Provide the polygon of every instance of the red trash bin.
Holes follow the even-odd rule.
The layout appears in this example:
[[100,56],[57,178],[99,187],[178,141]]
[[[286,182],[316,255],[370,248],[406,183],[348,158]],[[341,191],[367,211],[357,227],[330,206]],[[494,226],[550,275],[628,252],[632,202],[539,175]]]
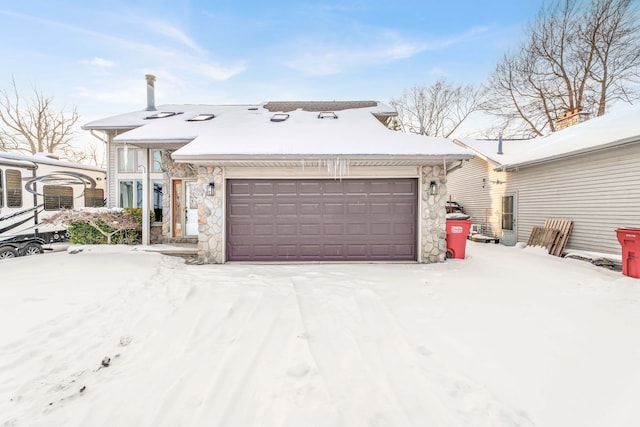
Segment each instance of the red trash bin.
[[622,261],[623,273],[624,275],[636,278],[640,278],[640,229],[636,228],[620,228],[616,230],[618,240],[622,247]]
[[447,258],[465,259],[466,244],[471,225],[471,220],[462,220],[446,219],[446,232]]

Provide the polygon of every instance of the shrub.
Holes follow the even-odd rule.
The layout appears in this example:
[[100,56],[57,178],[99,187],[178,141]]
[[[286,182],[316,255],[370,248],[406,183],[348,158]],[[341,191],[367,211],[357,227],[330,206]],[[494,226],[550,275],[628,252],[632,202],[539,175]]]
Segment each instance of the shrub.
[[[78,244],[136,244],[141,242],[142,209],[138,208],[116,209],[101,208],[95,209],[72,211],[74,210],[62,211],[44,222],[62,224],[68,227],[71,242]],[[150,221],[154,219],[153,210],[150,215]]]

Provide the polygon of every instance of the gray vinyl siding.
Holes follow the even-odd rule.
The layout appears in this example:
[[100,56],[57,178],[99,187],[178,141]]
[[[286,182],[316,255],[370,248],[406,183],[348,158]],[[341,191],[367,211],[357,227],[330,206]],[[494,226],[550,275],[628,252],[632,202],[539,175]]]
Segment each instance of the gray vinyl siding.
[[534,226],[542,226],[547,218],[566,218],[574,221],[574,227],[566,247],[571,249],[616,254],[620,254],[620,245],[617,240],[615,230],[620,227],[640,227],[640,144],[636,144],[591,154],[578,156],[525,168],[518,171],[509,173],[507,188],[518,193],[518,241],[526,242]]
[[506,182],[506,173],[493,171],[494,166],[478,156],[464,163],[463,167],[449,174],[447,178],[447,187],[450,199],[459,203],[464,207],[465,213],[471,216],[472,223],[482,225],[484,234],[495,236],[500,236],[501,199],[506,186],[497,182]]

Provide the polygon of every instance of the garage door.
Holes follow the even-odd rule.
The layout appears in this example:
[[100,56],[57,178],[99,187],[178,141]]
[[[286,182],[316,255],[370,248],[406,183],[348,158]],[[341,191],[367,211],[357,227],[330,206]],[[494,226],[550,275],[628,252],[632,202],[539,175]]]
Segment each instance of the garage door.
[[358,261],[381,260],[416,260],[417,186],[417,179],[344,179],[340,180],[227,180],[227,259],[231,261]]

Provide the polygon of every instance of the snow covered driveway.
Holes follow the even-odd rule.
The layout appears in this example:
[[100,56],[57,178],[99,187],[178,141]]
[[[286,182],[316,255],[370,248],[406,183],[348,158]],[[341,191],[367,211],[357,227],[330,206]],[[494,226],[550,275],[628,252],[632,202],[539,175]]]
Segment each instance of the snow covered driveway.
[[623,426],[640,425],[640,281],[579,261],[555,258],[534,250],[468,242],[468,258],[435,265],[401,264],[249,265],[189,266],[181,260],[127,247],[88,247],[80,254],[54,253],[42,257],[9,259],[0,265],[0,426],[541,426]]

